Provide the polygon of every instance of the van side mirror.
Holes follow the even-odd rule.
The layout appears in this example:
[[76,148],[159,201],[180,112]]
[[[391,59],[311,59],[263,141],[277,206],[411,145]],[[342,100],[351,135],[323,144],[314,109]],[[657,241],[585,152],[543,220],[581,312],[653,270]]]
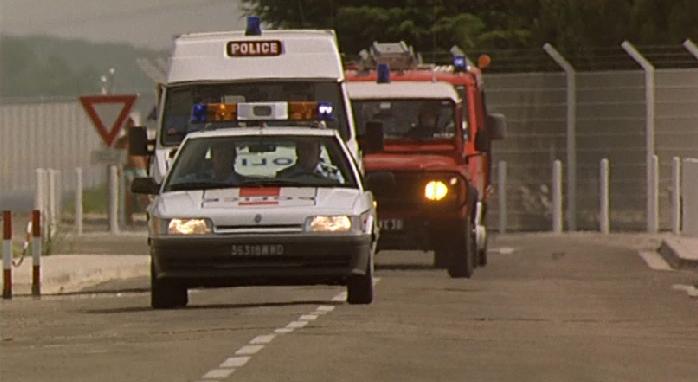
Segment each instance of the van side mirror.
[[506,118],[503,114],[499,113],[490,113],[487,117],[487,134],[490,140],[499,140],[504,139],[506,135],[507,125]]
[[383,151],[384,147],[384,135],[383,122],[379,121],[371,120],[373,121],[367,121],[365,125],[365,133],[362,139],[362,150],[366,153],[374,153]]
[[150,143],[147,138],[147,131],[145,126],[133,126],[128,129],[127,133],[128,139],[128,154],[132,156],[147,156],[152,153],[148,150],[148,144]]
[[140,194],[155,195],[159,194],[160,184],[156,183],[153,178],[135,178],[131,185],[131,192],[133,193]]

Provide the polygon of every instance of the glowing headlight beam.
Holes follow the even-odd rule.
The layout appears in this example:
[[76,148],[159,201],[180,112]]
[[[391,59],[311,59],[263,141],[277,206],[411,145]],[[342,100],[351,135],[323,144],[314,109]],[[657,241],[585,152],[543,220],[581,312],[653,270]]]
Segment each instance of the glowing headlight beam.
[[352,225],[351,220],[348,216],[314,216],[310,221],[308,226],[310,231],[317,232],[345,232],[351,230]]
[[201,235],[210,233],[210,228],[205,219],[171,219],[168,225],[168,234],[175,235]]
[[441,181],[431,181],[426,184],[424,191],[424,195],[426,199],[434,201],[438,201],[446,197],[448,193],[448,186]]

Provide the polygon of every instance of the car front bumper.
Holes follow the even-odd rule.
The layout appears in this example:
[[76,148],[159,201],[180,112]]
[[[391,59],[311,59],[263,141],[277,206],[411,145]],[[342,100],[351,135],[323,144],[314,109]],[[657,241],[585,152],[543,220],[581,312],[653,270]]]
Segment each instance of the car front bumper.
[[[150,242],[152,258],[157,277],[161,279],[174,280],[189,287],[207,286],[284,285],[345,284],[349,276],[365,274],[371,254],[371,238],[367,235],[255,235],[242,237],[233,235],[213,235],[202,237],[167,237],[151,238]],[[279,248],[283,248],[283,253],[279,255]]]

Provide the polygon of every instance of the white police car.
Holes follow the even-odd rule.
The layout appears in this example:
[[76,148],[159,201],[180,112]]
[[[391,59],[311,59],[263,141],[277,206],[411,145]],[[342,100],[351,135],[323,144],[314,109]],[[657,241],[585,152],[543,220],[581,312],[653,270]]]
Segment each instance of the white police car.
[[[336,130],[297,126],[267,126],[264,122],[253,128],[247,125],[188,134],[180,146],[171,169],[161,185],[150,178],[138,178],[131,187],[134,192],[156,194],[149,208],[149,243],[151,250],[151,303],[154,308],[170,308],[187,305],[187,288],[265,285],[347,285],[347,302],[357,304],[370,304],[373,297],[373,257],[378,237],[376,210],[371,192],[365,189],[360,171],[347,146]],[[287,119],[294,119],[289,105],[227,105],[237,115],[223,115],[224,104],[208,106],[208,117],[220,121],[241,120],[259,113],[269,116],[285,109]]]

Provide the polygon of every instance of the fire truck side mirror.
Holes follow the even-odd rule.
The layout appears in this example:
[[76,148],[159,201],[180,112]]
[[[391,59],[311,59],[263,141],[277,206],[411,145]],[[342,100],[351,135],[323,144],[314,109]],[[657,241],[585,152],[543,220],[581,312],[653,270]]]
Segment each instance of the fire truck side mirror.
[[373,153],[383,151],[384,145],[384,136],[383,123],[380,121],[371,120],[373,121],[367,121],[365,125],[365,135],[361,138],[362,144],[362,150],[366,153]]
[[506,118],[503,114],[499,113],[490,113],[487,117],[487,135],[489,139],[494,140],[499,140],[504,139],[506,135],[507,125]]
[[150,143],[147,138],[147,130],[145,126],[133,126],[128,129],[127,133],[128,137],[128,154],[134,156],[147,156],[152,153],[148,150],[148,144]]

